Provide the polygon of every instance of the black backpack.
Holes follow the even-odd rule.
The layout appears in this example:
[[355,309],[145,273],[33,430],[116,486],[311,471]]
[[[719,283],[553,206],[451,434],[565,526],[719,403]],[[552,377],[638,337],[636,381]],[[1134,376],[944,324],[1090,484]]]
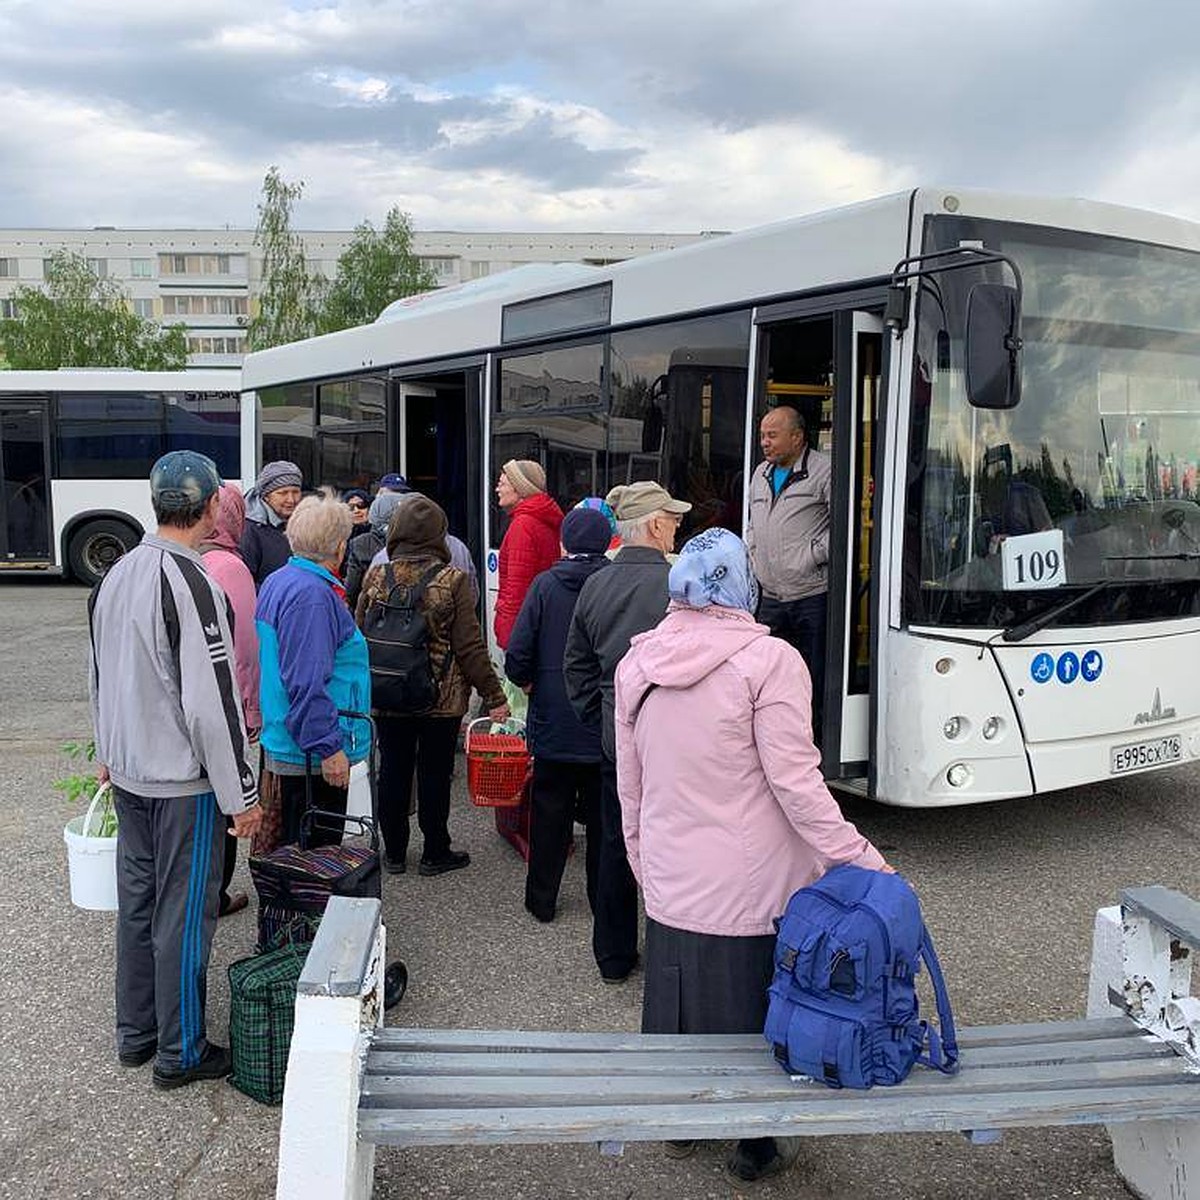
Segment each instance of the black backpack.
[[431,660],[428,623],[421,606],[429,584],[446,566],[437,562],[412,585],[393,584],[385,599],[372,602],[367,608],[362,629],[368,648],[372,689],[372,707],[387,712],[409,715],[425,714],[436,705],[443,676],[451,655],[449,648],[437,669]]

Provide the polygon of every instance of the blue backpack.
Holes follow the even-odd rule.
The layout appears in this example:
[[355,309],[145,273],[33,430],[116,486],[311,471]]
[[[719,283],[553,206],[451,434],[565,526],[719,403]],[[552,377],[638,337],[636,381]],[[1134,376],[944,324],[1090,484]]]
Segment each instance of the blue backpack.
[[[957,1070],[958,1053],[951,1009],[942,974],[913,889],[901,876],[846,865],[833,868],[817,882],[794,893],[777,925],[775,966],[764,1033],[780,1064],[791,1074],[802,1074],[833,1087],[863,1088],[901,1083],[916,1061],[950,1074]],[[936,997],[940,1033],[919,1017],[915,980],[924,958]]]

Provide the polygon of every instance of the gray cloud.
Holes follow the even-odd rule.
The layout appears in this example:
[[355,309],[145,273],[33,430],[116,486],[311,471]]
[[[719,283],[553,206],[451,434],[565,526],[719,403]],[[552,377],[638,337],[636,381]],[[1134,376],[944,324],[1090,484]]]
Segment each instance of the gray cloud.
[[[1099,0],[981,2],[930,0],[832,5],[813,1],[609,0],[601,9],[572,0],[547,0],[534,12],[518,0],[352,0],[290,11],[284,0],[209,3],[61,0],[55,4],[11,3],[0,15],[0,81],[33,96],[23,129],[0,129],[9,178],[0,201],[0,223],[36,224],[40,213],[73,213],[85,224],[103,197],[151,225],[180,210],[229,220],[229,189],[274,162],[307,173],[311,201],[328,223],[353,224],[360,194],[402,195],[431,217],[474,193],[474,173],[512,178],[511,211],[544,221],[559,198],[605,188],[609,201],[591,212],[690,214],[722,225],[789,214],[811,200],[901,178],[1020,190],[1101,194],[1111,179],[1136,188],[1126,166],[1176,131],[1194,129],[1200,77],[1195,54],[1200,9],[1176,0],[1136,9]],[[102,127],[92,141],[123,151],[121,185],[96,176],[87,137],[66,137],[57,169],[79,187],[65,190],[38,138],[62,137],[72,111]],[[841,150],[842,184],[781,154],[777,176],[757,143],[748,169],[745,139],[765,129],[782,140]],[[210,174],[189,181],[186,203],[167,201],[171,184],[154,173],[187,165],[189,153],[212,162]],[[1162,178],[1147,180],[1137,203],[1177,194]],[[352,85],[374,79],[381,84],[356,97]],[[685,176],[691,147],[700,172]],[[729,147],[728,176],[721,172],[721,147]],[[140,170],[137,147],[150,146]],[[252,220],[252,195],[240,209]]]
[[547,115],[541,113],[516,129],[478,140],[441,147],[430,156],[431,164],[446,170],[491,170],[509,171],[547,187],[561,189],[608,186],[621,187],[629,182],[627,170],[639,157],[635,150],[589,150],[578,139],[561,134]]

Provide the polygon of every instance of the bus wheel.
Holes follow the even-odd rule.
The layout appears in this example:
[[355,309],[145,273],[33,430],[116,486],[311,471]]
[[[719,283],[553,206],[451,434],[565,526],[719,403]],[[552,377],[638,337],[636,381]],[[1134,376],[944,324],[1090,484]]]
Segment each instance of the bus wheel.
[[72,533],[68,547],[68,563],[71,574],[79,581],[89,586],[97,584],[115,562],[138,543],[139,538],[132,528],[120,521],[103,519],[86,523]]

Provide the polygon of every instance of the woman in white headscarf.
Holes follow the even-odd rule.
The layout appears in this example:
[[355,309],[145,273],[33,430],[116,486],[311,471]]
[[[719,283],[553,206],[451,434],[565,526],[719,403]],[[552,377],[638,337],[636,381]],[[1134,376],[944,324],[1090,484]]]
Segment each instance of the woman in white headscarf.
[[[883,870],[883,857],[843,816],[824,783],[812,735],[810,677],[799,652],[753,619],[758,590],[745,545],[734,533],[715,527],[689,540],[670,572],[668,613],[656,628],[635,638],[615,674],[617,773],[628,862],[644,894],[646,921],[643,1032],[667,1033],[762,1032],[773,965],[774,918],[782,913],[790,895],[841,862]],[[726,1168],[734,1184],[753,1182],[785,1169],[791,1157],[771,1138],[740,1140]],[[678,1157],[691,1151],[695,1143],[668,1143],[668,1152]]]

